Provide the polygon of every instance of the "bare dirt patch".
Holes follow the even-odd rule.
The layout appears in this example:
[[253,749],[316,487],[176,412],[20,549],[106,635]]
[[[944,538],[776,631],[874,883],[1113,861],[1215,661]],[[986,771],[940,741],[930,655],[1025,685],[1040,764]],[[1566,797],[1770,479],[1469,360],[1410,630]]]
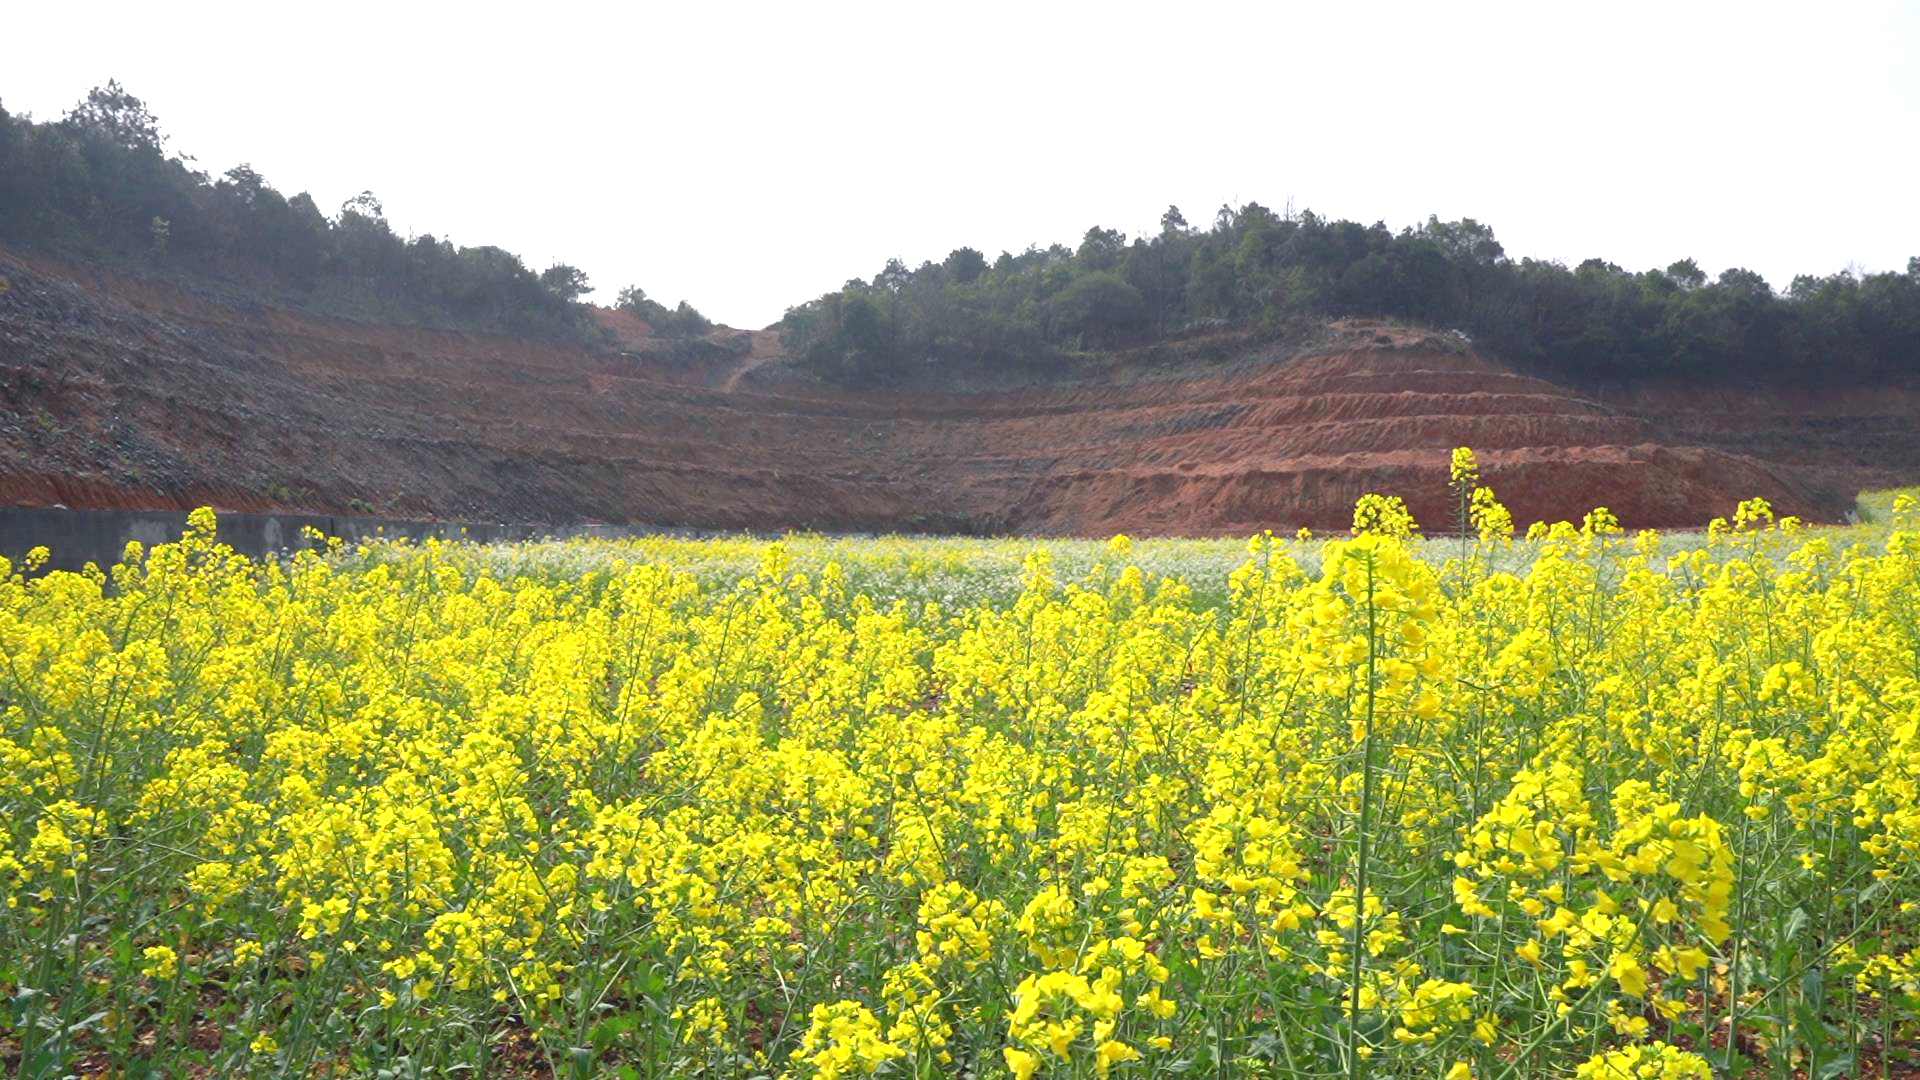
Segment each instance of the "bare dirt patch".
[[1573,388],[1518,374],[1454,342],[1388,324],[1346,323],[1319,354],[1279,362],[1250,347],[1229,365],[964,393],[924,389],[858,393],[778,378],[778,334],[756,330],[749,353],[712,361],[663,361],[648,327],[627,315],[601,313],[617,344],[599,352],[474,334],[355,323],[268,306],[219,302],[173,288],[0,252],[0,501],[82,507],[280,509],[497,520],[637,522],[723,528],[1215,535],[1345,525],[1356,496],[1375,489],[1403,494],[1430,529],[1446,527],[1445,451],[1470,444],[1518,520],[1574,518],[1605,504],[1630,526],[1694,526],[1755,494],[1813,520],[1841,519],[1857,489],[1920,478],[1920,387],[1841,387],[1818,392],[1761,387],[1647,385]]

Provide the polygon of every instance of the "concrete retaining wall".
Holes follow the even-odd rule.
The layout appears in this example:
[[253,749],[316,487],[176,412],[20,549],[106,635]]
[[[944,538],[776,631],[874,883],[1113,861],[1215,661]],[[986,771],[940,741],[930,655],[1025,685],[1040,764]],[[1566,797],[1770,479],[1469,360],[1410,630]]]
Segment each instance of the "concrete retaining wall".
[[[218,515],[217,539],[254,558],[296,549],[302,545],[302,530],[309,526],[350,543],[377,536],[419,541],[429,537],[495,542],[586,536],[619,537],[668,533],[696,535],[698,531],[638,526],[538,525],[473,522],[432,522],[368,517],[231,512]],[[0,507],[0,555],[18,564],[28,550],[44,545],[51,553],[47,569],[78,570],[90,561],[104,568],[119,561],[127,543],[136,540],[147,546],[177,541],[185,531],[186,512],[89,510],[30,507]]]

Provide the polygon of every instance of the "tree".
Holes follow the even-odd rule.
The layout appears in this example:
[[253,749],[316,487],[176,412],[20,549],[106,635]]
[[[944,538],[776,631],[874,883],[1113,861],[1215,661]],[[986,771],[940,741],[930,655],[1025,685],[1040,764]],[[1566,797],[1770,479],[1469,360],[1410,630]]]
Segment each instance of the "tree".
[[145,103],[114,81],[95,89],[56,123],[37,123],[0,112],[0,232],[10,241],[65,249],[84,258],[106,252],[165,262],[175,270],[210,274],[230,282],[259,280],[266,290],[306,293],[308,302],[336,305],[353,314],[592,341],[576,302],[585,278],[555,277],[548,286],[513,254],[489,247],[459,250],[428,235],[408,242],[392,233],[379,200],[368,190],[345,202],[330,221],[305,193],[286,199],[251,165],[241,164],[215,179],[191,166],[189,158],[167,155],[165,137]]
[[662,309],[658,303],[650,300],[639,286],[629,285],[621,289],[617,295],[615,309],[631,312],[644,318],[649,310]]
[[702,337],[712,329],[713,323],[683,299],[666,317],[655,324],[655,330],[669,337],[688,339]]
[[782,322],[782,345],[805,366],[828,378],[869,377],[894,368],[897,358],[891,350],[887,317],[867,290],[831,292],[818,300],[789,310]]
[[1126,237],[1121,231],[1094,226],[1087,230],[1075,255],[1088,268],[1094,270],[1111,270],[1117,268],[1125,251]]
[[1436,215],[1431,215],[1419,233],[1438,248],[1457,271],[1462,293],[1463,321],[1472,321],[1476,313],[1476,300],[1484,300],[1487,283],[1504,260],[1505,254],[1492,229],[1470,218],[1464,218],[1454,222],[1441,222]]
[[904,289],[911,279],[912,274],[901,259],[891,258],[873,280],[873,288],[884,292],[897,294]]
[[37,197],[36,186],[23,161],[26,140],[23,134],[31,129],[29,123],[16,124],[5,108],[0,104],[0,236],[24,225],[30,219]]
[[1170,204],[1167,210],[1160,218],[1161,232],[1162,237],[1183,234],[1189,230],[1188,223],[1177,206]]
[[540,274],[540,282],[547,290],[566,302],[574,302],[591,291],[588,276],[578,268],[562,263],[556,263]]
[[1056,327],[1068,334],[1082,336],[1088,343],[1111,345],[1135,336],[1144,329],[1148,315],[1141,292],[1111,271],[1097,270],[1078,275],[1051,303],[1051,311]]
[[1744,268],[1730,268],[1720,273],[1717,284],[1754,297],[1773,297],[1772,289],[1761,274]]
[[1433,242],[1452,260],[1460,264],[1489,265],[1504,258],[1504,250],[1491,228],[1470,218],[1464,218],[1454,222],[1442,222],[1434,215],[1430,215],[1428,222],[1420,228],[1420,234]]
[[350,218],[360,218],[370,222],[377,222],[384,226],[385,222],[383,205],[371,190],[365,190],[343,202],[340,211],[340,217],[343,223]]
[[987,271],[987,263],[983,254],[970,246],[953,249],[942,263],[942,267],[951,280],[960,284],[971,284]]
[[91,88],[86,99],[66,115],[62,125],[77,133],[95,138],[126,149],[160,155],[165,139],[159,131],[158,122],[142,100],[129,93],[116,81],[110,80],[106,86]]
[[229,169],[215,186],[217,191],[230,192],[244,208],[252,208],[260,202],[263,194],[272,190],[264,178],[246,162]]
[[1671,264],[1665,269],[1666,276],[1684,289],[1698,288],[1706,284],[1706,275],[1692,258],[1685,258]]

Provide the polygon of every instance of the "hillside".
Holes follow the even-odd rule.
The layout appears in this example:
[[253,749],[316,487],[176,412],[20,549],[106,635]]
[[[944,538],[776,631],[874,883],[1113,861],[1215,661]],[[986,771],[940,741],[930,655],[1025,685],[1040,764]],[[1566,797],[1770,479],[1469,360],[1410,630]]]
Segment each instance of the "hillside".
[[1449,340],[1387,326],[1341,322],[1320,351],[1278,360],[1250,346],[1227,364],[1108,372],[1105,377],[963,393],[907,390],[861,392],[785,377],[774,335],[760,332],[746,357],[649,350],[643,325],[610,326],[621,347],[601,350],[475,334],[367,324],[224,300],[17,251],[0,255],[0,501],[70,507],[284,509],[470,519],[660,523],[714,528],[1208,534],[1345,525],[1355,496],[1372,489],[1403,493],[1430,528],[1445,527],[1445,450],[1473,445],[1489,479],[1520,520],[1569,518],[1606,504],[1629,526],[1691,526],[1753,494],[1815,521],[1843,518],[1859,488],[1920,478],[1920,387],[1905,382],[1787,390],[1754,383],[1645,381],[1577,388],[1516,373]]

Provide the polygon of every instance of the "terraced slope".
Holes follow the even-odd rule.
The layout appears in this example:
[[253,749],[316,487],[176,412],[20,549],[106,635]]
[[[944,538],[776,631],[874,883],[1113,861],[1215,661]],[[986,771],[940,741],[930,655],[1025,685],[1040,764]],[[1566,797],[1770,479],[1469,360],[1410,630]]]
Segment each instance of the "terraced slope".
[[1181,522],[1206,521],[1211,532],[1245,532],[1279,522],[1327,527],[1345,525],[1355,499],[1369,490],[1402,493],[1430,526],[1443,528],[1451,519],[1445,475],[1448,448],[1470,444],[1482,458],[1489,478],[1520,520],[1576,518],[1595,505],[1607,505],[1628,522],[1651,525],[1699,524],[1711,508],[1728,508],[1744,494],[1764,494],[1788,511],[1821,518],[1839,513],[1843,483],[1830,491],[1756,459],[1665,439],[1654,421],[1613,409],[1549,383],[1503,371],[1483,359],[1416,345],[1371,347],[1300,359],[1250,376],[1129,390],[1080,401],[1070,421],[1021,432],[1022,444],[1052,443],[1053,466],[1013,509],[1013,519],[1059,527],[1089,522],[1154,532],[1181,531]]
[[1757,389],[1623,387],[1581,392],[1516,374],[1447,342],[1380,327],[1354,327],[1323,354],[1174,377],[1117,372],[1115,380],[974,393],[847,394],[780,377],[765,335],[751,356],[726,368],[683,365],[616,350],[595,352],[457,333],[374,326],[216,300],[49,261],[0,256],[0,502],[86,507],[296,509],[493,520],[643,522],[714,527],[1218,534],[1345,524],[1354,498],[1369,489],[1403,493],[1432,528],[1446,524],[1445,450],[1465,443],[1481,453],[1487,475],[1520,519],[1573,517],[1604,503],[1630,525],[1693,525],[1753,494],[1812,519],[1838,519],[1862,485],[1920,479],[1920,390],[1910,387],[1851,388],[1818,397]]

